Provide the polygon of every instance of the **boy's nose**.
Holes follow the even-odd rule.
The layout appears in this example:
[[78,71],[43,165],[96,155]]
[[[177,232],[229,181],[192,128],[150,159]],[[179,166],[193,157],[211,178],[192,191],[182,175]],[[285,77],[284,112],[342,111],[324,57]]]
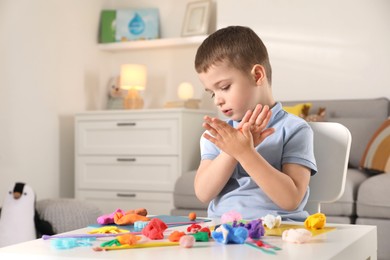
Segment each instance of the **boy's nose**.
[[219,96],[215,95],[214,100],[215,105],[217,106],[221,106],[224,102],[223,98],[222,98]]

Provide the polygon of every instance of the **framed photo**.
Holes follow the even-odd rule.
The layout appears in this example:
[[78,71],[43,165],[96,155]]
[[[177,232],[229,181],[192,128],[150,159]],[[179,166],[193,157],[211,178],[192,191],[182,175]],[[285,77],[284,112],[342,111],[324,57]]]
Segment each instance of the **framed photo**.
[[200,35],[207,34],[209,25],[210,15],[210,8],[211,2],[208,0],[203,1],[190,2],[187,6],[182,29],[182,36],[187,36]]

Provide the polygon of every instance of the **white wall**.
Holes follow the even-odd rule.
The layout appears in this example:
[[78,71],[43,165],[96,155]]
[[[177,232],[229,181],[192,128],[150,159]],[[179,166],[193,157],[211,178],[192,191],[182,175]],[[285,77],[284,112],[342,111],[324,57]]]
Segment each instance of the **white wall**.
[[[193,57],[197,47],[165,48],[161,50],[144,50],[133,52],[122,52],[111,55],[100,51],[97,46],[97,35],[100,10],[106,8],[158,6],[160,10],[162,24],[161,31],[163,37],[176,37],[180,35],[186,3],[191,0],[136,1],[94,0],[0,0],[0,204],[10,185],[17,181],[27,182],[36,192],[39,199],[51,197],[72,197],[74,190],[74,148],[73,117],[75,113],[90,110],[104,109],[107,95],[106,88],[109,77],[117,74],[121,63],[130,62],[146,62],[149,70],[148,80],[149,84],[145,92],[146,108],[161,107],[164,102],[175,99],[177,86],[182,80],[191,81],[195,86],[195,97],[203,98],[203,90],[193,69]],[[226,24],[235,23],[238,16],[246,25],[258,24],[258,30],[269,46],[274,70],[274,83],[275,95],[280,99],[311,98],[347,98],[389,96],[389,80],[385,75],[389,70],[389,4],[386,0],[358,1],[358,5],[348,8],[352,1],[348,1],[270,0],[246,0],[238,1],[225,0],[218,2],[219,18]],[[211,101],[207,97],[202,105],[207,108],[212,107]]]
[[218,28],[236,24],[248,26],[254,29],[264,41],[268,48],[273,69],[273,87],[276,100],[319,99],[338,99],[365,98],[385,96],[390,97],[390,26],[390,0],[374,0],[370,1],[362,0],[330,0],[324,1],[314,0],[243,0],[239,1],[231,0],[219,0],[218,5]]
[[[0,125],[0,206],[3,198],[10,187],[17,181],[27,182],[35,191],[38,199],[53,197],[72,197],[74,193],[74,114],[82,111],[105,109],[107,96],[107,82],[111,76],[116,76],[122,63],[137,62],[147,63],[149,71],[148,79],[149,85],[145,94],[146,108],[162,107],[165,101],[176,99],[176,87],[181,81],[190,79],[195,84],[199,84],[193,68],[193,59],[195,47],[189,48],[184,47],[175,52],[171,49],[164,49],[160,51],[146,50],[135,52],[125,52],[112,55],[99,51],[97,43],[99,18],[101,9],[133,7],[158,7],[160,11],[162,37],[179,37],[186,6],[190,0],[165,0],[157,2],[151,0],[139,1],[129,0],[125,1],[105,0],[33,0],[0,0]],[[201,97],[203,92],[200,88],[196,92],[196,97]]]
[[95,95],[101,95],[94,90],[98,85],[99,63],[96,47],[97,27],[102,1],[94,0],[63,0],[0,0],[0,157],[0,199],[2,199],[9,187],[18,181],[27,182],[35,191],[38,198],[57,197],[68,197],[73,196],[73,117],[75,112],[97,108],[97,100]]

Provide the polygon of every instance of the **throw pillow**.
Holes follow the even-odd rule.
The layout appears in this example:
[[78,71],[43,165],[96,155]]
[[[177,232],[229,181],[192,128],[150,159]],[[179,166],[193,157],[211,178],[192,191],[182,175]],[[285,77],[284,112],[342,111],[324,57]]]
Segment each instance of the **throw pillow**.
[[390,172],[390,119],[387,119],[378,129],[371,138],[367,146],[360,163],[360,167],[369,173],[375,174],[376,173]]
[[305,108],[305,105],[307,109],[311,109],[310,108],[312,104],[310,103],[302,103],[292,106],[284,106],[283,109],[287,112],[293,114],[297,116],[299,116],[303,113],[303,109]]
[[328,121],[332,122],[336,122],[341,124],[347,127],[351,133],[352,139],[349,161],[349,166],[353,168],[359,168],[362,157],[369,141],[371,137],[383,122],[383,118],[360,117],[356,118],[346,117],[328,117]]

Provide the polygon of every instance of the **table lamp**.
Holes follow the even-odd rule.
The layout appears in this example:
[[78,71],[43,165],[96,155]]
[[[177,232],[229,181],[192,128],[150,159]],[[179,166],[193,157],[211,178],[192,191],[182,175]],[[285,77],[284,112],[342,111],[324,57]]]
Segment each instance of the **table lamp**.
[[124,99],[124,109],[139,109],[143,108],[144,103],[143,99],[138,91],[145,89],[146,81],[146,66],[138,64],[124,64],[121,66],[120,83],[120,87],[128,91],[127,95]]
[[193,98],[194,92],[193,87],[190,83],[186,82],[183,82],[179,85],[178,90],[178,97],[182,100],[187,100]]
[[177,92],[178,98],[179,96],[180,101],[170,101],[165,103],[164,108],[183,108],[198,109],[199,107],[200,100],[198,99],[193,99],[194,91],[193,86],[188,82],[182,82],[179,86]]

